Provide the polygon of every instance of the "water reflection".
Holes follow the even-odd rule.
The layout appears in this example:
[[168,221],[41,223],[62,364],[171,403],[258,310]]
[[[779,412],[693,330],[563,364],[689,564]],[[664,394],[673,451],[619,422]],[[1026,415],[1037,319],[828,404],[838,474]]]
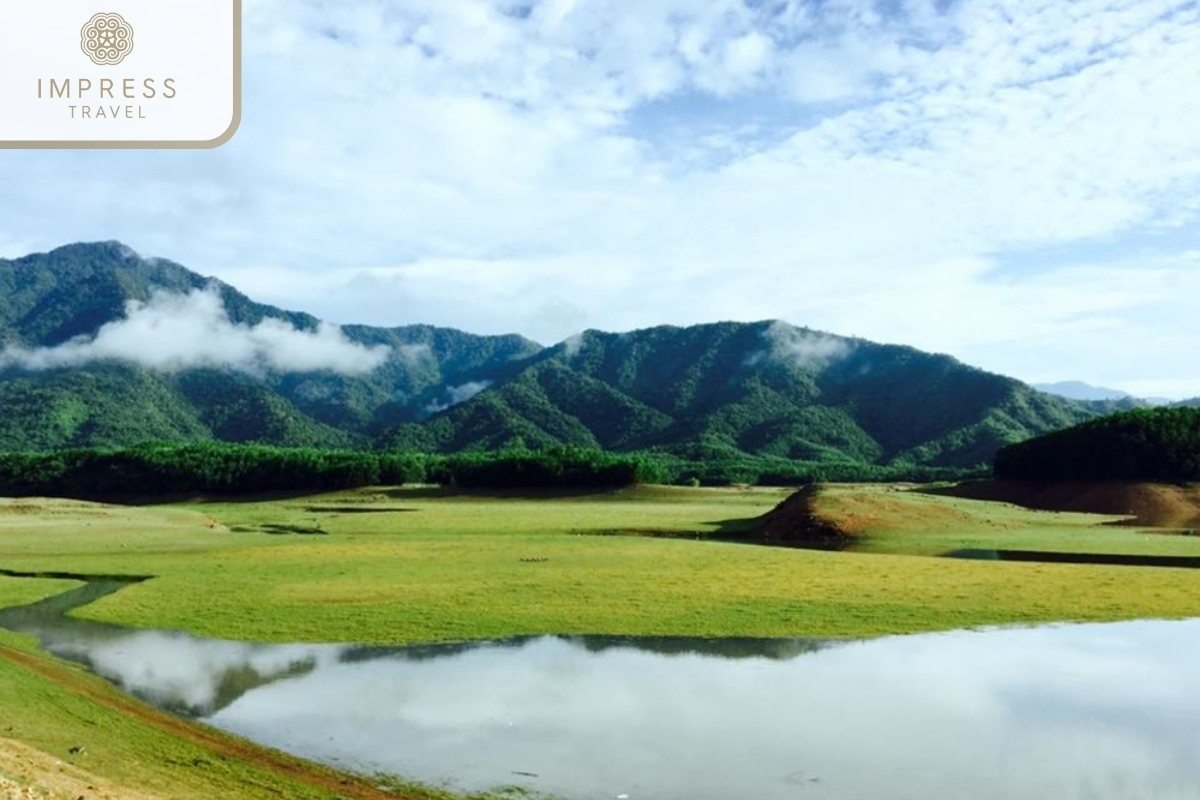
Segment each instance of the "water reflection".
[[0,610],[0,627],[35,636],[44,648],[58,656],[83,664],[137,697],[181,715],[203,717],[218,711],[252,689],[280,679],[301,675],[338,660],[345,647],[304,645],[273,646],[200,639],[180,632],[136,630],[66,617],[65,613],[125,587],[127,582],[98,581],[29,606]]
[[52,619],[56,605],[0,613],[0,625],[35,633],[51,651],[79,660],[136,694],[263,743],[328,763],[365,772],[386,771],[465,792],[512,785],[565,798],[651,800],[838,798],[1126,800],[1200,798],[1200,690],[1190,671],[1200,653],[1200,622],[1067,626],[894,638],[829,647],[813,641],[706,641],[547,637],[471,645],[395,649],[342,646],[258,646]]

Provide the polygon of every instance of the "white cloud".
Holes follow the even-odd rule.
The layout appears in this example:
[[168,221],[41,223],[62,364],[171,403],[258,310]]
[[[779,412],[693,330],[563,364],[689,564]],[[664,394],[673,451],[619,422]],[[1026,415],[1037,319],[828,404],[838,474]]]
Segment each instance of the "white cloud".
[[426,344],[411,344],[398,347],[397,351],[401,358],[411,364],[418,364],[422,362],[435,362],[436,360],[431,347]]
[[1200,234],[1200,8],[1173,0],[904,0],[898,3],[693,0],[541,0],[523,17],[499,0],[415,0],[405,3],[247,0],[244,122],[233,142],[214,151],[0,153],[0,176],[15,189],[0,200],[0,251],[8,255],[77,240],[119,239],[220,277],[259,298],[343,322],[444,324],[484,333],[519,332],[549,343],[585,326],[617,329],[729,319],[785,319],[805,326],[935,349],[996,370],[1106,381],[1190,381],[1190,367],[1130,353],[1199,334],[1186,294],[1162,287],[1191,282],[1180,242]]
[[458,386],[447,387],[445,391],[445,402],[434,400],[426,405],[425,410],[426,415],[433,415],[466,402],[493,385],[493,381],[486,380],[482,381],[470,382]]
[[125,318],[104,324],[94,336],[78,337],[55,347],[30,349],[10,346],[0,353],[0,366],[15,365],[26,369],[39,370],[76,366],[95,361],[113,359],[131,361],[151,369],[171,372],[198,367],[223,367],[257,374],[262,371],[299,372],[326,370],[351,375],[367,373],[386,362],[391,349],[385,346],[368,347],[349,341],[337,326],[323,323],[314,331],[302,331],[285,322],[268,318],[253,326],[232,324],[216,288],[182,295],[164,292],[155,293],[148,302],[127,301]]
[[800,329],[781,321],[775,321],[763,333],[768,349],[750,358],[750,363],[756,363],[763,358],[772,358],[794,366],[800,370],[815,372],[849,355],[853,350],[853,344],[847,340],[816,331]]
[[572,334],[564,339],[561,343],[563,349],[563,353],[567,359],[574,359],[582,350],[585,343],[585,337],[582,332]]
[[254,675],[263,683],[335,664],[343,658],[346,647],[331,645],[257,645],[239,642],[195,638],[187,634],[150,630],[125,630],[110,633],[103,639],[80,632],[73,635],[59,633],[52,645],[55,653],[84,661],[97,673],[115,682],[125,690],[167,704],[186,707],[191,714],[206,715],[218,710],[218,703],[231,701],[222,695],[232,676]]
[[451,405],[457,405],[466,402],[491,386],[493,382],[489,380],[470,382],[462,385],[448,388],[448,393]]

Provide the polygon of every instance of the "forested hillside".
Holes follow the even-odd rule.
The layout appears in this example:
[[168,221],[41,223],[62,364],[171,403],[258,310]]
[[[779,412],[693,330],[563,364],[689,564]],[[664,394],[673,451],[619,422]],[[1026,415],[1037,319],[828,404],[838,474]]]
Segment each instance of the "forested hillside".
[[664,327],[622,334],[591,331],[541,353],[509,381],[420,425],[401,425],[384,439],[391,446],[434,451],[521,446],[535,447],[560,443],[625,451],[653,449],[692,459],[729,458],[747,455],[820,462],[901,463],[962,467],[985,463],[1004,445],[1081,421],[1111,408],[1111,404],[1073,402],[1040,393],[1017,381],[966,366],[950,357],[830,335],[775,322],[727,323],[682,328]]
[[995,463],[996,477],[1003,479],[1028,480],[1125,480],[1184,481],[1200,480],[1200,408],[1180,408],[1143,409],[1119,413],[1007,447],[998,453]]

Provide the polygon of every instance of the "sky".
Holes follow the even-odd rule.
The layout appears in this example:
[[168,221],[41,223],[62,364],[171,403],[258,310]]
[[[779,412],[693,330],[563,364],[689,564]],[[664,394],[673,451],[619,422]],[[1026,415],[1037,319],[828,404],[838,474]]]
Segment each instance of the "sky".
[[1145,396],[1200,397],[1200,369],[1193,349],[1200,329],[1200,3],[1156,0],[244,0],[244,107],[241,127],[229,144],[207,151],[0,151],[0,257],[14,257],[78,241],[120,240],[144,256],[165,257],[232,284],[253,298],[341,323],[446,325],[477,333],[520,333],[548,345],[588,328],[622,331],[658,325],[777,319],[823,331],[919,347],[1031,382],[1079,379]]

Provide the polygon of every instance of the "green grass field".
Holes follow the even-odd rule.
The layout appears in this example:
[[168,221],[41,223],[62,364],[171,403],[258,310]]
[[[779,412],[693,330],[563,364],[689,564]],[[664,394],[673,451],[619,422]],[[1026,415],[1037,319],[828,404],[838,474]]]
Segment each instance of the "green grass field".
[[[1105,518],[1026,511],[1006,506],[869,487],[831,487],[820,502],[841,515],[876,513],[860,553],[828,553],[695,540],[767,511],[786,495],[780,490],[649,488],[590,495],[531,498],[448,496],[422,489],[372,490],[285,500],[131,508],[48,501],[10,501],[8,513],[0,507],[0,569],[156,576],[78,612],[85,617],[136,626],[177,628],[208,636],[260,641],[399,643],[551,633],[668,634],[711,636],[860,636],[1012,623],[1188,616],[1200,609],[1200,582],[1191,571],[1102,566],[984,563],[912,556],[968,547],[1036,547],[1200,555],[1200,539],[1156,535],[1096,524]],[[675,531],[682,539],[618,534]],[[270,533],[284,529],[322,533]]]
[[80,585],[77,581],[49,579],[16,578],[0,575],[0,608],[29,604],[67,591]]
[[[1103,524],[1108,518],[1043,512],[873,486],[832,486],[818,498],[818,511],[862,533],[857,552],[822,552],[713,541],[772,508],[788,494],[782,490],[642,488],[593,495],[524,497],[455,496],[428,489],[374,489],[311,497],[241,502],[198,502],[136,508],[39,499],[0,500],[0,570],[155,576],[76,612],[90,618],[134,626],[185,629],[201,635],[266,642],[349,642],[386,644],[552,633],[783,637],[852,637],[1007,624],[1187,617],[1200,614],[1200,573],[1182,569],[971,561],[928,557],[964,547],[1200,555],[1200,538],[1157,534]],[[35,652],[29,640],[0,633],[0,797],[6,780],[5,742],[12,740],[58,759],[74,744],[87,743],[87,756],[67,758],[92,782],[109,781],[113,798],[170,797],[429,797],[420,791],[385,792],[373,783],[339,784],[342,779],[148,710],[80,670]],[[77,585],[68,580],[0,578],[0,605],[20,605]]]

